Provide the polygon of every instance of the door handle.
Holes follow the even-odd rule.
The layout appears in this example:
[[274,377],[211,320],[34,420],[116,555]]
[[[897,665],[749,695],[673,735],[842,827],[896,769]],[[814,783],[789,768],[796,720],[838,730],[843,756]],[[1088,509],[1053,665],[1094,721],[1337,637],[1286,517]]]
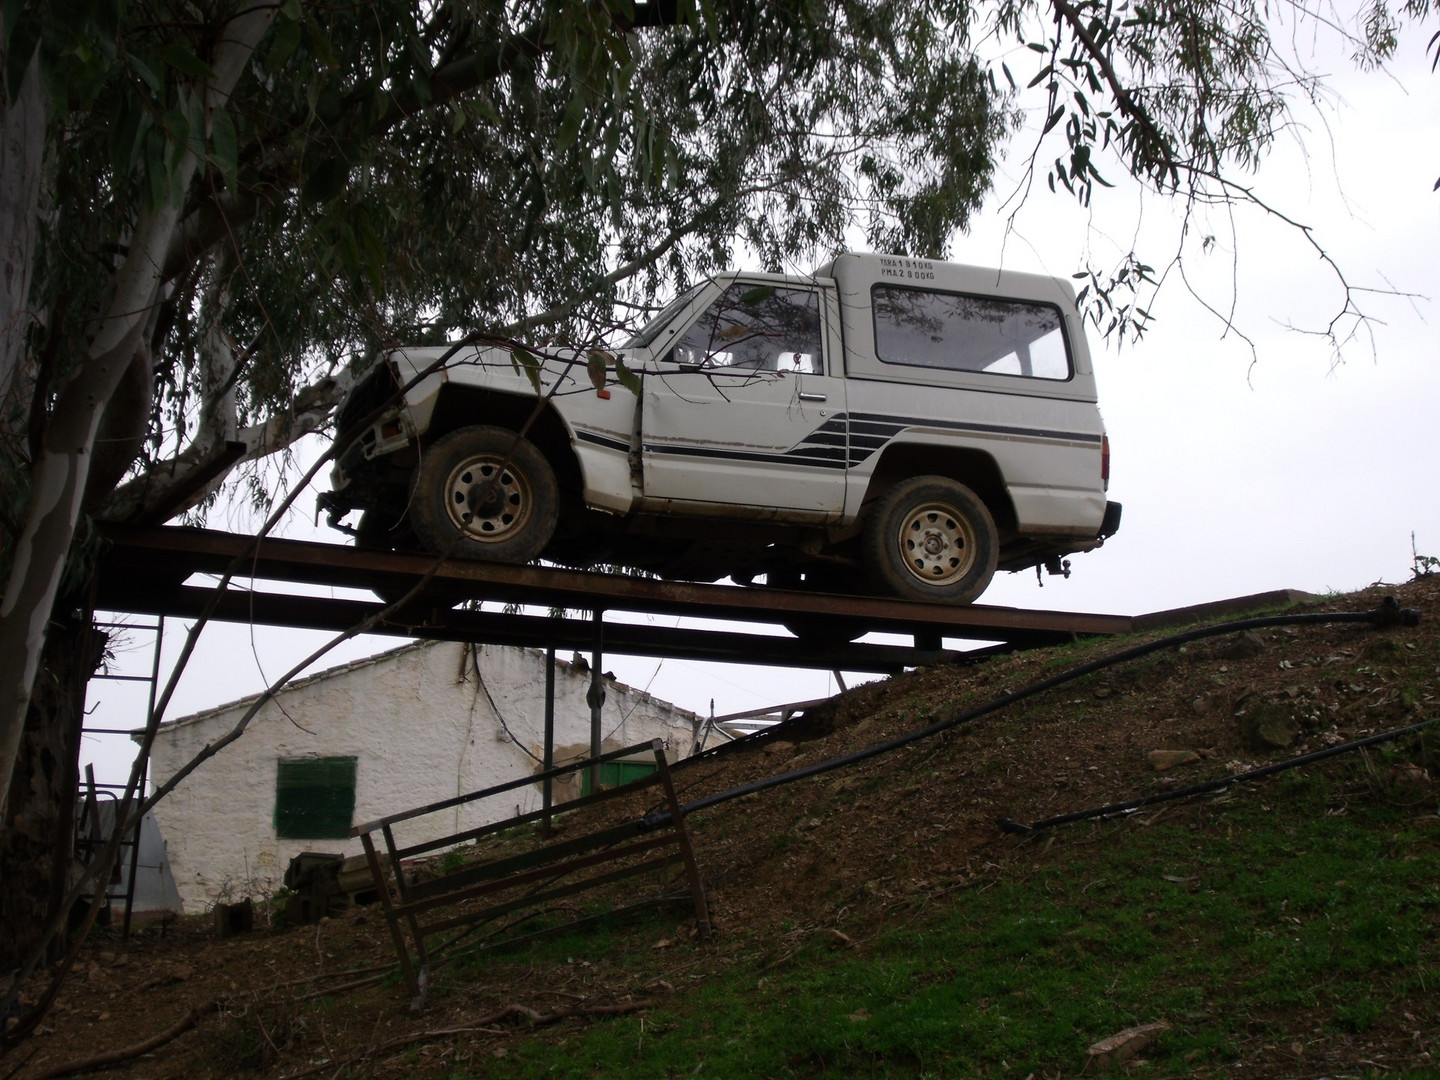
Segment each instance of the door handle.
[[798,396],[801,401],[818,402],[823,402],[827,400],[827,395],[820,393],[800,391]]

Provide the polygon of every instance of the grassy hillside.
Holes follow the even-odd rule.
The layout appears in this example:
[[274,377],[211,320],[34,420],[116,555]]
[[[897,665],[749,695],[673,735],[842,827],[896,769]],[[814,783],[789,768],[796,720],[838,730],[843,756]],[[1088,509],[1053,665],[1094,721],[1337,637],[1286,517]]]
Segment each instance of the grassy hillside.
[[[705,1077],[1140,1076],[1255,1077],[1440,1076],[1440,833],[1435,784],[1440,727],[1266,779],[1121,815],[1014,836],[997,827],[1001,817],[1027,822],[1187,786],[1438,716],[1440,578],[1410,584],[1315,602],[1308,610],[1369,610],[1389,593],[1424,615],[1420,627],[1336,625],[1273,628],[1172,647],[1080,679],[881,757],[711,808],[690,818],[717,933],[703,944],[681,914],[657,914],[454,963],[437,972],[425,1013],[412,1015],[397,979],[336,991],[357,969],[394,964],[384,920],[373,910],[276,933],[216,941],[199,920],[130,945],[97,941],[44,1033],[10,1056],[27,1078],[83,1052],[122,1046],[165,1028],[194,1006],[220,1003],[192,1031],[116,1071],[133,1076]],[[910,674],[856,690],[767,737],[677,771],[685,800],[849,753],[940,720],[1136,642],[1094,641]],[[1165,1023],[1123,1063],[1092,1058],[1091,1045],[1135,1025]],[[1192,752],[1161,772],[1153,751]]]

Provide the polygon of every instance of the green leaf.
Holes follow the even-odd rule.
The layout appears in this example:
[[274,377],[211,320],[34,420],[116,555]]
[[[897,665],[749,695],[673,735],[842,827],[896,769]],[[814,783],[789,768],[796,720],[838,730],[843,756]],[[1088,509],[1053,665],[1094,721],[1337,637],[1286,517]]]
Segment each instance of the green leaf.
[[234,192],[238,186],[238,140],[235,126],[227,111],[222,105],[211,111],[211,160],[220,172],[228,189]]
[[303,197],[308,201],[314,203],[323,203],[337,196],[345,186],[349,173],[349,163],[339,158],[329,158],[320,162],[305,180],[302,190]]
[[511,357],[512,367],[519,373],[524,374],[536,392],[540,393],[540,371],[541,363],[538,357],[522,346],[517,345],[511,348]]
[[128,176],[133,167],[140,138],[149,127],[149,114],[135,106],[122,95],[117,94],[114,99],[108,127],[109,147],[111,166],[117,176]]
[[556,137],[556,152],[563,153],[573,145],[578,137],[585,117],[586,107],[585,100],[577,93],[570,101]]
[[344,101],[339,91],[332,86],[328,86],[321,90],[315,105],[315,111],[318,118],[328,125],[338,120],[343,110]]
[[165,152],[167,141],[161,129],[153,127],[146,132],[144,143],[144,178],[147,203],[151,209],[157,208],[164,204],[168,188],[168,172],[165,162]]
[[295,51],[302,39],[302,25],[298,17],[286,18],[282,8],[282,18],[278,20],[271,37],[271,41],[266,57],[266,65],[272,69],[280,68]]
[[167,168],[172,171],[177,169],[188,146],[191,130],[189,120],[184,112],[173,108],[165,111],[161,121],[168,141]]
[[469,100],[478,110],[482,118],[492,124],[497,125],[501,124],[501,118],[488,94],[482,91],[476,94]]
[[155,55],[168,66],[183,74],[206,81],[213,81],[216,76],[212,68],[198,57],[189,47],[176,43],[159,46],[155,51]]
[[617,382],[625,389],[638,398],[641,393],[642,385],[640,377],[626,366],[620,357],[615,357],[614,362],[614,371]]
[[586,362],[587,375],[592,385],[598,391],[604,390],[607,379],[607,367],[614,359],[609,353],[602,349],[594,349],[589,352]]
[[144,61],[140,56],[134,53],[127,53],[125,58],[128,65],[141,79],[153,94],[159,94],[163,86],[163,82],[151,66]]
[[189,131],[188,140],[188,149],[195,154],[197,160],[204,160],[207,153],[205,133],[207,128],[205,107],[202,94],[186,92],[183,96]]

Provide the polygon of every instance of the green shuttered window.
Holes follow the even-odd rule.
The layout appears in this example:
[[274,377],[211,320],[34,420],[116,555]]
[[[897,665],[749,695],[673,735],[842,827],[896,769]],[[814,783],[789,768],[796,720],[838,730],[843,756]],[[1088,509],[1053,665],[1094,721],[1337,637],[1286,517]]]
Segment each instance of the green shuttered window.
[[274,821],[277,837],[283,839],[328,839],[348,837],[355,803],[356,756],[318,758],[282,759],[278,762]]
[[[622,786],[650,775],[658,770],[654,762],[622,760],[600,764],[600,781],[602,788],[612,788]],[[591,794],[591,771],[587,769],[581,772],[582,782],[582,797]]]

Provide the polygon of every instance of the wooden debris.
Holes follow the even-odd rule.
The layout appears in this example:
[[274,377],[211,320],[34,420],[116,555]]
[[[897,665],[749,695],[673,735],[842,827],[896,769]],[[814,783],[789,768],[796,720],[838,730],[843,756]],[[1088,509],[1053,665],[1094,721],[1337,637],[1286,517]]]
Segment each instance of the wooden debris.
[[1093,1044],[1088,1051],[1089,1060],[1098,1066],[1107,1066],[1128,1061],[1152,1043],[1160,1034],[1169,1029],[1169,1023],[1164,1020],[1129,1028]]
[[1166,771],[1177,766],[1197,762],[1201,759],[1200,755],[1192,750],[1153,750],[1147,755],[1150,765],[1158,772]]

